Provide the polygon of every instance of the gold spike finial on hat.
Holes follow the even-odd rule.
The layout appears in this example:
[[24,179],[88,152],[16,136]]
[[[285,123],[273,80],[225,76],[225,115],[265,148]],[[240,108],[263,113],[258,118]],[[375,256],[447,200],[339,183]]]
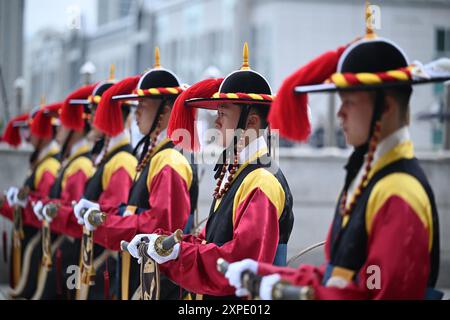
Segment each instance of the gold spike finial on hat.
[[112,64],[110,65],[109,80],[111,80],[115,79],[115,64]]
[[375,38],[376,36],[376,34],[374,33],[372,21],[372,12],[370,6],[370,2],[367,0],[366,0],[365,9],[365,15],[366,31],[365,38]]
[[250,69],[249,62],[249,54],[248,43],[246,42],[244,43],[243,52],[243,63],[241,67],[241,70],[248,70]]
[[160,54],[159,47],[155,47],[154,55],[155,57],[155,61],[154,68],[156,69],[161,68],[160,61]]

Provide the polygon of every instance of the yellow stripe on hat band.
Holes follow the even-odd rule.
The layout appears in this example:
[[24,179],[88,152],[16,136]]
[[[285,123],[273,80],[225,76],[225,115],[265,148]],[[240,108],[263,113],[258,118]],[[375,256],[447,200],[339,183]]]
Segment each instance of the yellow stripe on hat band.
[[160,91],[159,90],[154,88],[150,88],[149,90],[148,88],[148,92],[153,95],[159,95],[160,93]]
[[178,89],[174,88],[166,88],[167,91],[171,93],[176,94],[178,93]]
[[398,80],[404,81],[408,81],[409,79],[408,75],[404,71],[394,70],[392,71],[387,71],[386,74]]
[[336,86],[341,87],[347,87],[349,84],[343,75],[344,74],[338,73],[336,73],[331,76],[331,82],[333,82]]
[[259,100],[264,100],[262,96],[258,94],[248,94],[252,99]]
[[377,75],[372,73],[359,73],[355,74],[355,76],[361,83],[366,84],[377,84],[382,83],[382,79]]

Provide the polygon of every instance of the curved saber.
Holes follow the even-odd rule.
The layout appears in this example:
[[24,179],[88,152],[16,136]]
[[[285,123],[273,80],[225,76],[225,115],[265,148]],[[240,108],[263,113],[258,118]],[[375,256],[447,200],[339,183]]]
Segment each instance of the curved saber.
[[314,249],[324,245],[325,243],[325,241],[321,241],[306,248],[301,251],[296,255],[288,260],[287,265],[291,265],[290,264],[298,259],[305,254],[313,250]]

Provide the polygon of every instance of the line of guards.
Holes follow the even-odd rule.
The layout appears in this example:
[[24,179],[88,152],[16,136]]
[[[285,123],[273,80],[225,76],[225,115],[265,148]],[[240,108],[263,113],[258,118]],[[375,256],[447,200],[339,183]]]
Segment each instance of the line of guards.
[[[24,138],[34,146],[29,174],[22,188],[10,187],[2,201],[1,214],[15,222],[10,243],[11,297],[31,299],[145,299],[156,284],[160,286],[159,299],[204,299],[256,297],[264,299],[283,298],[279,293],[280,283],[298,290],[295,297],[313,299],[417,299],[442,297],[435,287],[439,269],[439,223],[433,192],[415,156],[408,130],[410,97],[415,84],[450,80],[450,61],[443,59],[426,65],[409,63],[403,50],[390,40],[378,38],[369,27],[364,37],[319,56],[285,79],[276,97],[265,77],[250,68],[247,44],[244,48],[243,66],[223,79],[205,79],[189,87],[181,85],[176,74],[160,66],[158,50],[154,67],[145,73],[118,81],[112,79],[84,86],[69,94],[63,102],[44,106],[35,112],[11,119],[2,139],[13,146],[18,146]],[[346,176],[325,244],[325,262],[322,266],[302,265],[295,269],[286,266],[286,248],[293,226],[293,196],[283,172],[270,157],[270,142],[260,130],[278,129],[280,136],[296,141],[306,141],[310,132],[307,98],[309,92],[339,92],[342,104],[338,113],[347,141],[354,149],[345,168]],[[223,151],[213,171],[217,183],[206,225],[199,234],[191,233],[198,196],[198,176],[193,154],[199,150],[196,123],[197,108],[217,110],[216,128],[220,133]],[[136,106],[136,121],[143,138],[132,150],[126,124],[129,111]],[[140,266],[144,256],[154,262],[143,270],[155,276],[150,288],[142,290]],[[184,229],[184,235],[167,250],[161,249],[162,240],[177,229]],[[122,239],[130,243],[120,252]],[[140,245],[145,240],[145,251]]]

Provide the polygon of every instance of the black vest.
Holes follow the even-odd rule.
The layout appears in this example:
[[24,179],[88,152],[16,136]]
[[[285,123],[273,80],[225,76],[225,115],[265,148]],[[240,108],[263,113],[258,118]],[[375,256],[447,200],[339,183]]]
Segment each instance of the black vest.
[[206,226],[206,241],[221,246],[233,239],[233,204],[236,193],[244,179],[253,171],[260,168],[266,168],[272,172],[283,188],[285,195],[285,204],[284,209],[279,219],[279,244],[287,244],[293,227],[294,219],[292,208],[293,204],[293,200],[291,192],[286,180],[280,168],[274,164],[274,163],[267,154],[262,157],[257,159],[257,163],[250,163],[241,171],[231,185],[230,189],[226,192],[216,210],[214,211],[217,199],[213,201]]
[[81,157],[86,157],[90,159],[90,152],[86,152],[80,154],[76,156],[67,163],[64,168],[63,168],[59,171],[58,176],[51,188],[50,190],[49,197],[55,199],[57,199],[61,197],[62,187],[62,183],[64,175],[67,169],[75,160]]
[[149,173],[150,165],[153,157],[160,152],[166,149],[173,148],[174,146],[173,141],[169,141],[162,146],[161,146],[159,150],[154,154],[152,156],[142,171],[139,176],[134,182],[129,193],[128,200],[128,205],[135,206],[140,209],[146,210],[150,209],[149,198],[149,191],[147,187],[147,177]]
[[60,162],[60,154],[58,153],[52,155],[48,155],[38,162],[35,167],[36,169],[33,170],[30,175],[29,174],[25,181],[24,186],[29,188],[32,191],[36,191],[36,189],[34,183],[36,175],[37,168],[45,161],[50,158],[53,158],[59,162]]
[[132,154],[132,148],[130,144],[127,144],[113,150],[110,154],[106,156],[104,160],[97,169],[94,175],[87,181],[84,193],[83,198],[88,199],[87,200],[96,202],[99,198],[102,192],[104,191],[102,185],[102,180],[104,169],[107,163],[117,154],[123,151]]
[[338,266],[355,271],[356,276],[367,259],[367,245],[368,237],[365,224],[366,218],[366,209],[371,192],[378,181],[392,173],[404,173],[414,177],[423,187],[428,196],[432,209],[433,237],[433,243],[430,255],[431,266],[428,284],[430,287],[434,287],[438,276],[439,268],[439,252],[440,248],[439,239],[439,230],[438,215],[433,192],[422,169],[418,161],[415,157],[414,159],[401,159],[389,164],[377,172],[368,183],[350,214],[349,220],[346,225],[342,227],[342,217],[339,211],[340,198],[337,206],[331,232],[330,245],[330,263],[333,267]]

